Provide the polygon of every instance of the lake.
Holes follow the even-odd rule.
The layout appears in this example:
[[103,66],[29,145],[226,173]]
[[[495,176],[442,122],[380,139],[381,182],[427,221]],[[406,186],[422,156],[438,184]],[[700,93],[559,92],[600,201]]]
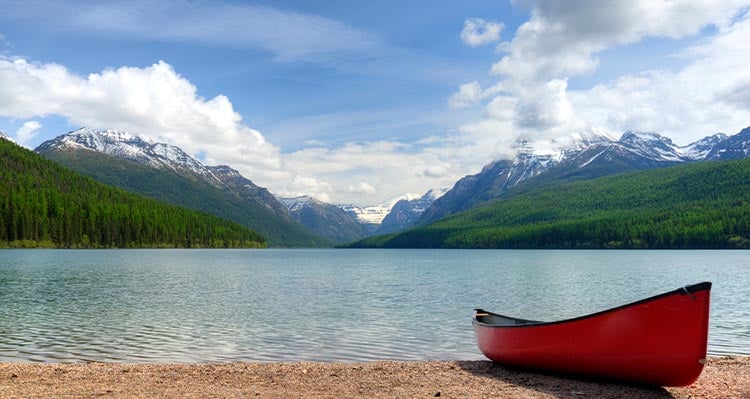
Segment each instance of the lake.
[[626,303],[702,281],[713,281],[709,341],[709,354],[750,354],[750,251],[567,251],[479,250],[268,249],[264,250],[0,250],[0,362],[130,362],[329,361],[415,360],[475,360],[484,358],[476,347],[471,322],[474,307],[529,319],[548,320],[574,317]]

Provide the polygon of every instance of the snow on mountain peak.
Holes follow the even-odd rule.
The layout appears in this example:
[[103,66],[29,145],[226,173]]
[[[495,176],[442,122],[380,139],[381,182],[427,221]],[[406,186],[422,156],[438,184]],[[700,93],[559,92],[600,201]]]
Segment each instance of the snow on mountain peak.
[[13,139],[8,135],[5,132],[1,131],[0,132],[0,139],[3,139],[9,141],[13,143],[15,143],[15,140]]
[[426,192],[422,198],[428,199],[429,200],[434,201],[438,199],[444,195],[445,193],[449,191],[449,188],[445,187],[447,188],[442,188],[430,189]]
[[653,132],[644,132],[630,131],[626,131],[622,136],[620,140],[622,142],[626,142],[631,143],[640,141],[643,142],[651,142],[667,140],[671,143],[671,140],[657,133]]
[[307,195],[297,197],[289,198],[277,198],[287,209],[291,213],[299,211],[307,206],[311,204],[320,204],[321,202]]
[[623,134],[619,141],[620,144],[628,146],[631,149],[649,158],[662,161],[679,162],[683,161],[681,149],[673,143],[671,139],[654,132],[638,132],[628,131]]
[[387,200],[378,205],[361,207],[353,204],[339,205],[343,210],[348,212],[357,219],[361,223],[378,225],[382,223],[383,219],[388,215],[395,204],[402,200],[412,200],[422,197],[418,194],[408,193]]
[[233,177],[231,178],[241,177],[241,176],[240,172],[235,169],[234,169],[227,165],[220,165],[216,166],[210,167],[213,172],[217,174],[220,174],[227,177]]
[[178,147],[163,143],[158,143],[148,137],[132,134],[126,131],[113,129],[97,130],[86,126],[41,144],[40,149],[73,147],[74,148],[83,148],[116,157],[131,160],[157,168],[166,167],[175,170],[189,170],[211,180],[219,180],[201,162]]
[[694,160],[698,160],[705,159],[715,146],[725,140],[728,136],[722,133],[717,133],[716,135],[709,136],[683,147],[678,148],[685,159]]

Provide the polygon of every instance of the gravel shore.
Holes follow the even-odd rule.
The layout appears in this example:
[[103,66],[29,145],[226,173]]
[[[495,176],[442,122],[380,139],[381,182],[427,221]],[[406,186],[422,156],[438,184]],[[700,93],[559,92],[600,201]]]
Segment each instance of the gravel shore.
[[432,397],[463,398],[742,398],[750,399],[750,357],[715,357],[710,359],[698,381],[691,386],[678,388],[643,387],[567,378],[512,370],[484,361],[373,362],[369,363],[249,363],[180,365],[176,364],[32,364],[10,363],[0,364],[0,398],[71,397],[117,397],[202,398],[226,397],[299,398],[381,397],[394,398]]

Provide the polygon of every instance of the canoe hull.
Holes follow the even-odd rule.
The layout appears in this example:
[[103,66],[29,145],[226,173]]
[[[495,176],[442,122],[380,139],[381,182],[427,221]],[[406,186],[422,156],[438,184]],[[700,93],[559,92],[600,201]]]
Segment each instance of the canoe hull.
[[683,386],[692,384],[700,375],[705,362],[707,344],[710,283],[701,283],[668,293],[599,313],[565,321],[546,323],[531,322],[517,325],[493,325],[476,316],[473,322],[479,348],[490,360],[506,365],[569,374],[590,376],[664,386]]

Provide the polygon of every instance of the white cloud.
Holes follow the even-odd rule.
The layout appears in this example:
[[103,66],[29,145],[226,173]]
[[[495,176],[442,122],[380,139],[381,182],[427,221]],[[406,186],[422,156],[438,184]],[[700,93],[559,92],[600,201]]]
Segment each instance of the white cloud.
[[[516,137],[522,136],[542,147],[554,141],[560,142],[572,134],[600,129],[619,135],[623,130],[636,129],[659,131],[681,143],[723,130],[732,133],[749,124],[750,79],[746,73],[750,51],[748,43],[748,0],[733,0],[717,3],[709,0],[660,2],[641,0],[630,2],[603,2],[596,0],[585,0],[574,3],[554,0],[522,0],[515,3],[530,8],[530,19],[519,27],[511,40],[500,44],[501,59],[491,67],[490,74],[500,79],[493,92],[483,91],[476,82],[462,86],[448,101],[453,105],[465,107],[485,102],[485,120],[462,127],[464,133],[495,135],[495,155],[503,157],[513,154],[512,147]],[[588,90],[569,90],[567,78],[589,74],[597,69],[602,51],[625,45],[635,45],[647,38],[680,39],[705,34],[708,25],[717,31],[701,43],[679,53],[685,66],[677,71],[635,71],[612,82],[604,82]]]
[[502,23],[491,21],[487,21],[480,18],[467,18],[464,23],[464,27],[461,33],[461,38],[464,44],[474,47],[488,44],[500,40],[500,34],[504,26]]
[[746,16],[723,30],[710,40],[685,50],[692,58],[687,66],[677,72],[655,71],[623,76],[611,83],[597,85],[589,90],[570,93],[571,101],[581,115],[593,124],[613,131],[634,130],[657,131],[674,138],[682,145],[716,132],[735,133],[750,124],[750,77],[747,73],[748,57],[750,53],[750,17]]
[[[450,186],[459,178],[486,163],[488,158],[476,155],[482,145],[459,134],[409,145],[396,141],[349,142],[333,148],[317,146],[286,153],[267,141],[260,132],[246,125],[227,97],[221,95],[208,99],[200,96],[195,85],[177,73],[171,65],[161,62],[143,68],[123,67],[82,76],[70,71],[62,65],[30,62],[20,58],[12,59],[0,58],[0,116],[20,119],[43,118],[50,115],[62,116],[75,126],[123,129],[175,145],[192,154],[201,154],[206,165],[229,164],[258,184],[281,196],[311,195],[322,200],[370,205],[407,192],[424,192],[428,188]],[[25,128],[27,138],[32,138],[34,124],[28,123]]]
[[360,182],[356,184],[351,184],[347,186],[347,192],[358,195],[363,195],[371,197],[375,195],[377,191],[375,187],[366,182]]
[[41,128],[43,126],[37,121],[27,121],[20,127],[16,133],[16,140],[18,144],[23,146],[27,146],[31,139],[33,139]]
[[127,67],[109,69],[83,77],[70,72],[62,65],[31,63],[23,59],[0,59],[0,116],[15,118],[28,118],[58,115],[67,118],[72,124],[103,128],[125,129],[179,146],[193,154],[204,153],[207,163],[227,163],[263,182],[271,181],[283,168],[279,149],[265,140],[261,133],[244,124],[240,115],[235,112],[229,99],[221,95],[208,99],[201,97],[192,83],[175,72],[171,65],[161,61],[145,68]]
[[462,84],[459,88],[459,91],[453,94],[449,99],[449,105],[453,108],[465,108],[474,105],[483,99],[481,87],[477,81]]
[[431,165],[426,168],[423,173],[425,177],[434,178],[441,178],[445,176],[449,171],[450,164],[443,165],[442,163],[437,165]]
[[0,3],[0,16],[36,22],[40,20],[56,29],[108,36],[122,37],[132,40],[157,40],[169,42],[188,42],[227,47],[265,49],[281,60],[327,61],[337,55],[353,55],[370,56],[384,45],[380,39],[367,32],[335,20],[317,15],[242,2],[218,1],[162,0],[115,2],[87,2],[83,4],[73,1],[44,0],[33,2],[12,2]]
[[456,109],[463,108],[467,108],[475,105],[481,101],[498,93],[503,91],[501,83],[486,89],[482,89],[480,85],[476,80],[468,83],[463,84],[459,87],[459,91],[450,96],[448,102],[450,107]]
[[501,47],[509,53],[491,68],[493,73],[515,79],[536,81],[580,75],[592,72],[599,65],[595,53],[618,45],[636,43],[647,37],[681,38],[698,33],[702,27],[710,24],[725,25],[744,7],[748,6],[747,0],[730,0],[719,2],[708,0],[682,1],[660,1],[642,0],[623,2],[604,2],[597,0],[583,0],[573,3],[555,0],[528,0],[521,3],[532,8],[530,20],[521,25],[510,43]]
[[512,121],[516,118],[516,113],[515,109],[519,101],[515,97],[504,95],[497,95],[486,105],[486,116],[492,119],[502,121]]
[[486,155],[478,157],[477,153],[486,153],[485,149],[469,148],[474,145],[474,140],[464,141],[465,134],[456,135],[428,141],[430,143],[409,145],[392,141],[349,143],[333,148],[307,148],[284,155],[285,162],[292,170],[302,170],[322,181],[330,182],[329,192],[294,192],[294,186],[285,191],[288,195],[313,194],[317,199],[325,195],[340,203],[356,203],[362,205],[372,205],[408,192],[424,193],[428,188],[452,186],[457,179],[475,170],[491,159]]

